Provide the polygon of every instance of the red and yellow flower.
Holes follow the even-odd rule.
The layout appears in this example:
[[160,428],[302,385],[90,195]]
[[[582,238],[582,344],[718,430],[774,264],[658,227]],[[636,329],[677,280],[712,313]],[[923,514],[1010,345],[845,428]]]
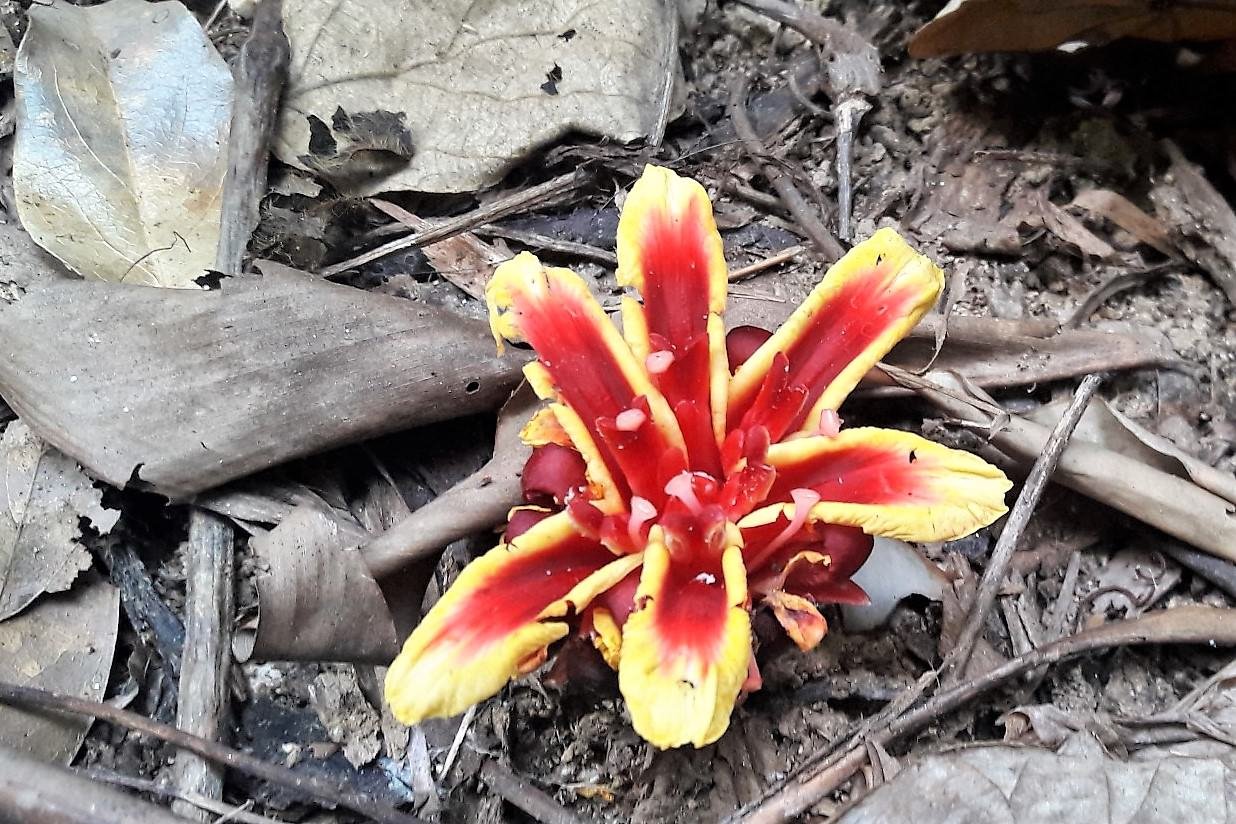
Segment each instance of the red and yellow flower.
[[767,607],[802,650],[816,645],[828,630],[820,603],[863,603],[867,596],[849,579],[867,559],[875,535],[914,541],[944,541],[964,536],[1002,516],[1009,483],[1000,471],[976,457],[901,431],[872,428],[841,429],[836,410],[849,392],[935,302],[944,280],[939,269],[886,228],[840,259],[782,327],[773,334],[747,327],[724,331],[727,270],[709,199],[700,184],[650,165],[627,197],[618,228],[618,281],[636,293],[623,299],[621,334],[578,276],[524,253],[499,267],[486,291],[496,341],[528,342],[540,358],[525,369],[530,384],[547,403],[522,433],[535,449],[522,477],[529,506],[514,509],[504,542],[469,565],[411,635],[387,675],[386,694],[395,715],[406,723],[459,713],[545,661],[550,646],[574,631],[586,634],[615,669],[636,731],[659,748],[708,744],[724,733],[740,691],[759,687],[752,646],[751,613]]

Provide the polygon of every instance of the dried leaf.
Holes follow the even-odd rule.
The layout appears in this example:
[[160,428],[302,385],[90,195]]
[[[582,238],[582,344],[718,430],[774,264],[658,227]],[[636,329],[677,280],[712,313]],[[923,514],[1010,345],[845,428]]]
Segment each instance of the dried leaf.
[[[470,232],[464,232],[452,237],[420,248],[438,274],[477,300],[484,300],[485,286],[497,265],[512,256],[499,251]],[[415,231],[420,232],[433,228],[433,223],[415,216],[395,204],[374,197],[370,202],[377,208]]]
[[369,703],[361,691],[354,669],[350,666],[331,668],[317,675],[310,687],[310,703],[333,742],[341,744],[345,758],[357,769],[373,761],[381,751],[381,719],[379,713]]
[[[1236,478],[1215,468],[1182,450],[1170,441],[1147,430],[1112,407],[1104,399],[1098,398],[1091,402],[1075,430],[1074,438],[1097,444],[1165,472],[1190,481],[1236,505]],[[1044,405],[1029,417],[1036,422],[1052,427],[1063,412],[1067,402]]]
[[[93,700],[103,699],[116,643],[120,602],[118,590],[94,576],[67,593],[46,597],[25,612],[0,624],[0,681],[66,693]],[[0,706],[0,745],[12,747],[47,762],[67,762],[73,758],[93,719],[70,715],[52,715]]]
[[1099,217],[1105,218],[1131,234],[1140,242],[1152,247],[1166,256],[1173,257],[1179,254],[1168,237],[1168,230],[1159,220],[1145,212],[1122,195],[1106,189],[1091,189],[1079,192],[1069,204]]
[[1040,194],[1039,200],[1040,214],[1045,228],[1062,241],[1075,247],[1085,256],[1103,260],[1109,260],[1116,257],[1116,252],[1110,245],[1093,234],[1076,218],[1052,202],[1044,195]]
[[305,504],[298,507],[274,529],[251,540],[251,548],[259,560],[256,582],[260,610],[255,618],[236,629],[233,645],[238,660],[343,660],[388,663],[398,651],[396,631],[383,595],[356,548],[367,537],[364,530],[321,505]]
[[12,421],[0,438],[0,622],[18,613],[44,593],[65,591],[92,562],[89,553],[79,542],[80,534],[79,520],[85,517],[96,531],[105,534],[114,526],[120,512],[101,508],[102,494],[71,460],[38,439],[22,421]]
[[216,291],[168,291],[68,280],[38,283],[7,304],[0,300],[0,337],[6,341],[6,356],[0,363],[0,392],[40,436],[74,457],[95,476],[121,488],[131,481],[178,499],[291,458],[403,428],[492,408],[515,386],[524,355],[516,352],[497,358],[486,324],[413,302],[337,285],[270,263],[261,277],[225,279]]
[[1195,40],[1223,40],[1236,37],[1236,8],[1225,7],[1222,3],[1178,2],[1154,3],[1143,0],[984,0],[953,0],[938,15],[911,38],[908,53],[917,58],[980,52],[1048,50],[1069,42],[1097,45],[1126,37],[1168,42]]
[[872,553],[852,579],[869,595],[870,603],[862,606],[843,605],[841,609],[848,631],[869,631],[884,623],[900,601],[911,595],[918,594],[936,601],[942,600],[945,588],[950,586],[950,579],[933,563],[925,558],[912,546],[902,541],[878,537],[874,541]]
[[30,8],[30,28],[17,55],[15,83],[19,104],[13,175],[19,216],[34,239],[82,276],[146,285],[192,287],[194,279],[213,267],[220,228],[220,196],[227,165],[226,152],[233,82],[230,72],[191,13],[179,2],[148,3],[137,0],[116,0],[87,8],[58,1]]
[[[627,142],[651,132],[667,93],[666,77],[678,73],[676,52],[667,39],[674,5],[652,0],[577,0],[532,4],[510,0],[478,4],[469,0],[433,3],[422,0],[285,0],[284,21],[293,52],[276,152],[285,163],[324,170],[337,185],[356,194],[405,189],[439,192],[473,191],[491,185],[528,152],[574,130]],[[378,124],[356,134],[357,119]]]
[[1071,821],[1098,824],[1128,824],[1153,821],[1228,824],[1236,819],[1223,801],[1236,777],[1236,755],[1229,751],[1222,757],[1188,757],[1155,752],[1130,763],[1111,758],[1091,735],[1083,733],[1070,738],[1058,752],[1023,747],[979,746],[952,753],[925,757],[905,767],[895,779],[878,788],[837,821],[841,824],[954,824],[959,821],[1012,822],[1019,824],[1058,824]]
[[1236,213],[1226,199],[1206,178],[1199,167],[1188,160],[1173,143],[1168,142],[1163,145],[1171,160],[1167,175],[1152,189],[1150,196],[1160,218],[1172,228],[1173,238],[1185,257],[1204,270],[1225,293],[1231,305],[1236,305]]

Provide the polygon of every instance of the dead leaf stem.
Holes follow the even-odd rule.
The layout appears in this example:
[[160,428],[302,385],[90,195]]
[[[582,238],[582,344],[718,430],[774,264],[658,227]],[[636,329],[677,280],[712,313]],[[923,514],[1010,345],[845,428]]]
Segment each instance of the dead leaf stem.
[[349,789],[346,784],[302,773],[264,761],[244,752],[152,720],[131,711],[65,694],[0,682],[0,703],[30,709],[48,710],[97,719],[155,738],[197,755],[216,764],[233,769],[328,803],[345,807],[384,824],[424,824],[422,819],[376,803],[366,796]]

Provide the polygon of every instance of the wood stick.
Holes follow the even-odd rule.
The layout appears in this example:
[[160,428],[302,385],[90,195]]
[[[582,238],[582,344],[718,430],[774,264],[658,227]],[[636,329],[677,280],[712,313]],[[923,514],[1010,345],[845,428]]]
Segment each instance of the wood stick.
[[128,710],[66,694],[0,682],[0,704],[26,708],[48,710],[95,718],[166,742],[180,749],[194,753],[209,761],[279,785],[300,794],[333,805],[345,807],[384,824],[425,824],[419,818],[376,803],[367,796],[353,791],[344,783],[294,771],[280,765],[268,763],[249,754],[208,739],[181,731],[174,727],[156,722]]
[[[246,801],[244,805],[239,806],[193,794],[184,794],[169,786],[152,780],[130,776],[97,766],[74,771],[90,779],[168,798],[180,798],[214,814],[242,824],[284,824],[274,819],[247,811],[248,806],[252,805],[252,800]],[[214,823],[219,824],[222,818]]]
[[242,48],[237,63],[232,122],[229,137],[229,165],[223,188],[221,233],[216,255],[216,269],[226,274],[239,274],[245,251],[259,220],[259,204],[266,191],[268,149],[277,119],[278,104],[286,78],[290,47],[282,26],[281,0],[261,0],[254,15],[251,34]]
[[1081,382],[1064,414],[1054,428],[1043,452],[1035,463],[1011,511],[981,578],[967,621],[942,669],[945,680],[960,680],[1010,565],[1017,543],[1024,531],[1084,411],[1103,380],[1103,375],[1089,375]]
[[[228,274],[239,274],[252,232],[258,223],[260,198],[265,194],[268,150],[291,51],[282,27],[281,0],[262,0],[255,13],[252,31],[241,52],[236,71],[232,121],[228,145],[229,164],[222,197],[221,234],[216,253],[215,269]],[[180,675],[177,725],[184,731],[217,740],[227,719],[233,614],[234,538],[231,526],[217,515],[196,508],[190,512],[187,576],[185,644]],[[221,799],[224,774],[219,767],[189,753],[179,753],[173,766],[174,783],[179,793]],[[208,822],[212,815],[187,801],[175,800],[171,808],[181,816]]]
[[844,249],[815,213],[787,174],[775,164],[768,160],[766,150],[755,131],[746,108],[748,81],[745,75],[738,75],[730,86],[729,112],[736,133],[747,151],[761,166],[763,173],[799,226],[828,262],[834,262],[844,254]]
[[127,824],[184,824],[185,820],[158,806],[141,800],[107,785],[98,783],[61,766],[36,760],[7,747],[0,746],[0,821],[9,824],[26,824],[30,822],[47,822],[51,824],[97,824],[101,822],[123,822]]
[[543,824],[583,824],[582,820],[561,806],[548,795],[492,760],[486,760],[482,766],[481,778],[492,790],[504,799]]
[[460,216],[444,222],[431,229],[393,240],[362,254],[324,268],[317,273],[324,278],[334,277],[348,270],[408,248],[416,247],[439,241],[517,213],[551,200],[581,186],[591,176],[583,170],[577,170],[528,189],[517,192]]
[[729,282],[737,282],[791,260],[806,251],[805,247],[798,245],[794,245],[768,257],[732,271],[728,275]]
[[[231,526],[218,515],[195,508],[190,514],[186,567],[187,583],[185,645],[180,678],[176,722],[180,730],[213,740],[218,739],[223,731],[228,712],[229,679],[231,655],[231,629],[233,617],[233,590],[234,538]],[[173,766],[174,784],[179,792],[217,799],[222,797],[223,769],[189,753],[178,753]],[[176,800],[171,807],[182,817],[210,821],[210,814],[185,801]]]

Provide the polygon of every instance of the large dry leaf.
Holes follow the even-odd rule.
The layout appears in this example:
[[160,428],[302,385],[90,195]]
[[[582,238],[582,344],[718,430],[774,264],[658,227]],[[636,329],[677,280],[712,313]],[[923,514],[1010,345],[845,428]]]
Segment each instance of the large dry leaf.
[[[0,681],[62,692],[93,700],[102,700],[107,684],[117,637],[120,598],[118,590],[96,577],[68,592],[45,598],[22,614],[0,624]],[[0,742],[44,761],[68,762],[75,754],[92,721],[85,717],[29,712],[0,705]]]
[[472,191],[493,184],[526,153],[574,130],[625,141],[649,134],[656,122],[678,59],[668,40],[674,5],[656,0],[562,0],[552,3],[502,0],[480,3],[469,0],[284,0],[284,19],[293,54],[275,152],[287,163],[314,168],[355,193],[408,189],[441,192]]
[[50,5],[37,4],[30,9],[30,27],[18,53],[15,78],[19,107],[13,174],[19,217],[36,241],[84,276],[136,284],[187,286],[214,264],[220,224],[220,195],[227,164],[226,152],[233,82],[231,74],[193,16],[178,2],[145,3],[140,0],[114,0],[97,6],[77,7],[57,0]]
[[1158,41],[1221,40],[1236,37],[1236,6],[1221,0],[1171,0],[1165,3],[1146,0],[952,0],[935,19],[918,31],[909,42],[909,54],[918,58],[978,52],[1048,50],[1069,42],[1080,42],[1096,45],[1127,37]]
[[43,593],[68,590],[81,572],[89,568],[92,561],[86,548],[80,544],[80,519],[85,517],[98,532],[107,533],[115,524],[120,512],[101,508],[101,493],[72,460],[40,441],[21,420],[11,422],[0,437],[0,622],[20,612]]
[[121,488],[131,480],[174,498],[182,498],[294,457],[387,432],[496,407],[517,382],[523,355],[515,351],[498,358],[486,324],[414,302],[336,285],[272,264],[261,277],[224,280],[217,291],[163,290],[86,281],[56,280],[35,284],[9,302],[0,299],[0,339],[5,340],[5,358],[0,361],[0,393],[36,433],[79,461],[91,474]]
[[1171,228],[1173,238],[1185,257],[1203,269],[1226,294],[1230,303],[1236,306],[1236,214],[1226,197],[1211,184],[1200,167],[1188,160],[1174,144],[1165,141],[1164,147],[1171,161],[1167,174],[1152,189],[1150,196],[1159,218]]
[[1058,752],[1026,747],[978,746],[943,755],[933,755],[917,760],[839,819],[839,824],[955,824],[959,822],[989,822],[993,824],[1061,824],[1066,821],[1093,824],[1134,824],[1138,822],[1189,822],[1193,824],[1229,824],[1236,819],[1227,800],[1236,781],[1236,756],[1230,751],[1221,757],[1192,757],[1158,753],[1128,763],[1108,756],[1093,737],[1085,733],[1070,738]]

